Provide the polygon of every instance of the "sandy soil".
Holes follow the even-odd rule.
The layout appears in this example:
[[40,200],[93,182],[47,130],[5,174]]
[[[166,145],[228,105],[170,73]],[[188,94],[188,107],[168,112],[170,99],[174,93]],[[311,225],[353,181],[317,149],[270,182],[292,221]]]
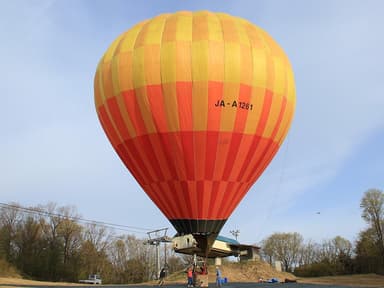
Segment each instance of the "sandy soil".
[[379,287],[384,288],[384,275],[368,274],[359,274],[357,275],[332,276],[321,277],[307,278],[298,278],[298,283],[319,284],[344,285],[347,285],[357,287]]
[[[384,287],[384,276],[373,274],[361,274],[359,275],[335,276],[320,277],[310,278],[299,278],[297,279],[299,283],[314,284],[342,285],[356,287]],[[47,286],[61,286],[65,287],[76,286],[82,285],[78,283],[50,282],[45,282],[29,280],[18,278],[4,277],[0,277],[0,288],[8,288],[10,287],[5,285],[33,285],[42,287]],[[231,282],[244,282],[244,279],[241,281],[233,279],[235,280]],[[251,282],[248,278],[246,282]],[[227,273],[226,275],[228,276],[231,274]]]
[[77,283],[56,282],[51,282],[28,280],[20,278],[4,277],[0,277],[0,288],[6,287],[9,288],[9,286],[3,286],[6,285],[25,285],[52,286],[78,286],[82,284]]

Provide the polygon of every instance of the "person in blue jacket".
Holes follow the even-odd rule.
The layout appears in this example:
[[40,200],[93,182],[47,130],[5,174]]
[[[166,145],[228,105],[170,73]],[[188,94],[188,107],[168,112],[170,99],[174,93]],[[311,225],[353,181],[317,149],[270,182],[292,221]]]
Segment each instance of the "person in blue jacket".
[[216,266],[216,285],[217,287],[221,287],[221,272],[218,266]]

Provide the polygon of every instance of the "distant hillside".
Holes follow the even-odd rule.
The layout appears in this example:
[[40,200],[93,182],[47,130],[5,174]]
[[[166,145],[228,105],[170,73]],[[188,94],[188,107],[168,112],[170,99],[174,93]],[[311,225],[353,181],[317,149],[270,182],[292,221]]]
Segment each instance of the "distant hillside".
[[21,277],[18,272],[17,269],[10,265],[9,263],[2,259],[0,259],[0,277],[6,277],[21,278]]

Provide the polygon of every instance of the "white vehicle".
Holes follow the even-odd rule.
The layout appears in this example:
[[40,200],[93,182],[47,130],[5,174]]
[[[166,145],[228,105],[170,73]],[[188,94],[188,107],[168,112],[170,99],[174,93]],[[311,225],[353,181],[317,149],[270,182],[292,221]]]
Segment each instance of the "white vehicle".
[[89,278],[85,280],[79,280],[79,283],[94,284],[102,284],[102,278],[101,280],[100,275],[96,274],[91,274],[87,277]]

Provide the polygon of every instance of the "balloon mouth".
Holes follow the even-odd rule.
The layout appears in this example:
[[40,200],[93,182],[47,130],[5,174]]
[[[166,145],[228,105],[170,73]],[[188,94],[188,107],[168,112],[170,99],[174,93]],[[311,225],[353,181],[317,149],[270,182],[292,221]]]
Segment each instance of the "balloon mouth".
[[170,219],[171,224],[174,226],[177,231],[179,236],[183,235],[192,234],[197,242],[197,250],[194,250],[194,253],[200,256],[207,258],[215,240],[219,233],[221,229],[224,225],[227,219],[208,220],[206,219]]
[[225,223],[227,219],[208,220],[206,219],[170,219],[171,224],[174,226],[179,235],[192,234],[202,234],[200,235],[209,234],[218,234]]

